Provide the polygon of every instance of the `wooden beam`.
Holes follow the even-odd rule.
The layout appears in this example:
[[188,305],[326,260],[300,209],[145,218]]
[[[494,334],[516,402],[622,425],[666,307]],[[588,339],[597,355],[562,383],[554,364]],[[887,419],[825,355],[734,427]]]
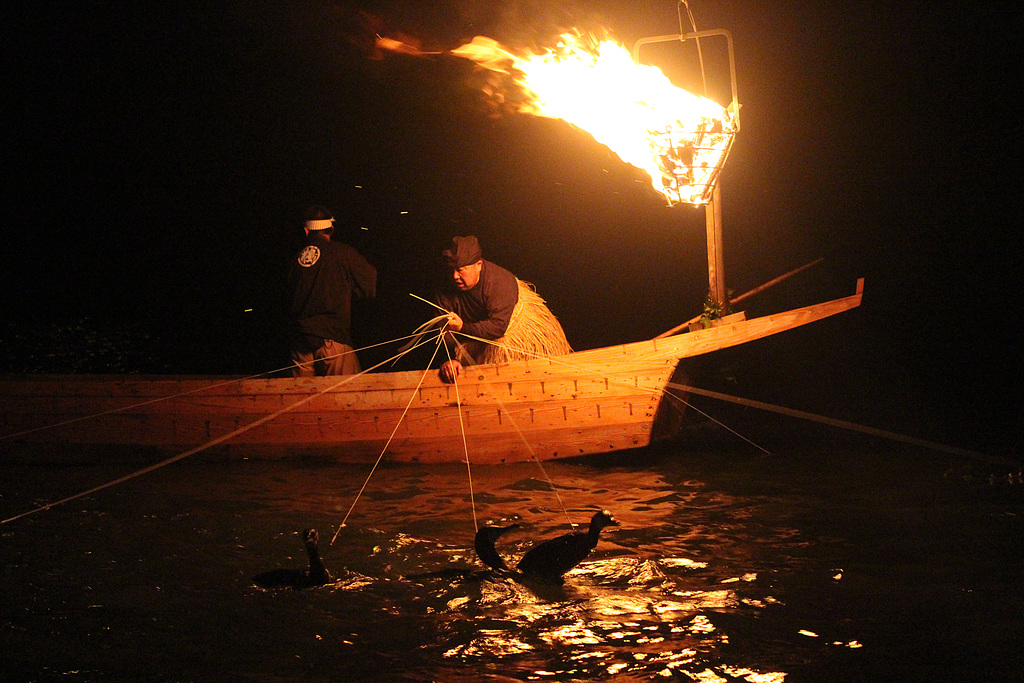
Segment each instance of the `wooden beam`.
[[706,221],[709,291],[710,296],[720,305],[724,305],[727,299],[724,266],[724,255],[722,230],[721,189],[720,182],[713,190],[711,199],[706,206]]

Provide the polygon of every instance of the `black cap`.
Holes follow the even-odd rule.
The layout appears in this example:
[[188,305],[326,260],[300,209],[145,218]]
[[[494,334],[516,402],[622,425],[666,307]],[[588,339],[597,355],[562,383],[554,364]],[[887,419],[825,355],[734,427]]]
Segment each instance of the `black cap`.
[[476,262],[482,260],[482,251],[476,236],[469,236],[457,236],[453,238],[449,247],[442,252],[446,264],[453,269],[457,269]]

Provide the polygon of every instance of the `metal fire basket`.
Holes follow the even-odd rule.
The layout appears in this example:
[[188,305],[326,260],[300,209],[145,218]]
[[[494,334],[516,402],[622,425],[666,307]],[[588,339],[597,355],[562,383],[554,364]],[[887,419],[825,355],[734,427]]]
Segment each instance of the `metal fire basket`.
[[734,54],[731,32],[720,29],[649,37],[638,39],[633,47],[633,61],[639,64],[639,53],[642,46],[654,43],[697,41],[698,49],[700,39],[717,36],[725,38],[728,56],[732,101],[725,109],[726,115],[724,120],[706,118],[701,120],[695,129],[689,129],[681,122],[666,126],[664,130],[651,131],[651,145],[662,175],[661,181],[666,195],[673,197],[676,201],[700,205],[707,204],[712,200],[720,175],[740,126]]

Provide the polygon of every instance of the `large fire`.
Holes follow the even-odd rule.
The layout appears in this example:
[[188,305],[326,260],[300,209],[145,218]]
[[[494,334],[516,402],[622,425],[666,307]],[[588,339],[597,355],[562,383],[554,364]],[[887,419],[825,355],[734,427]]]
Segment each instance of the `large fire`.
[[624,46],[612,40],[588,41],[567,33],[562,36],[557,47],[544,53],[518,56],[489,38],[480,37],[450,52],[454,56],[469,59],[484,69],[506,74],[524,91],[519,110],[536,115],[562,119],[586,131],[628,163],[648,173],[654,189],[662,193],[670,203],[683,202],[701,205],[708,202],[737,130],[735,112],[677,87],[656,67],[636,64]]

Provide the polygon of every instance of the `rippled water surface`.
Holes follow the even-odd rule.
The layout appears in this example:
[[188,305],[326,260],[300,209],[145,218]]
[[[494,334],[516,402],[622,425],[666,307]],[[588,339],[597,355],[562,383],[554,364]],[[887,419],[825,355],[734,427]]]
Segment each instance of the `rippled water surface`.
[[[556,497],[536,466],[473,467],[471,499],[466,466],[383,466],[374,474],[333,546],[329,543],[370,469],[305,461],[184,461],[61,506],[1,526],[0,677],[4,680],[382,680],[386,681],[587,680],[801,681],[806,680],[1010,680],[1019,678],[1022,639],[1024,496],[1005,471],[898,446],[860,441],[785,447],[768,456],[744,450],[691,452],[678,446],[547,465]],[[621,524],[605,530],[597,549],[557,587],[532,584],[485,569],[473,552],[474,521],[521,524],[497,546],[513,562],[537,540],[569,530],[562,507],[581,525],[598,509],[610,509]],[[3,517],[121,477],[139,463],[101,466],[0,466]],[[316,588],[258,587],[253,578],[269,570],[306,568],[301,531],[315,526],[333,583]]]

